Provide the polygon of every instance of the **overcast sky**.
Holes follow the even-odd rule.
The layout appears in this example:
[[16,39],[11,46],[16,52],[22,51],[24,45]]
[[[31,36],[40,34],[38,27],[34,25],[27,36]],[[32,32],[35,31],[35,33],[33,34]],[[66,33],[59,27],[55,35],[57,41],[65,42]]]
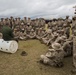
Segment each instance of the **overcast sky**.
[[25,17],[23,16],[34,18],[44,17],[45,18],[50,18],[57,17],[55,18],[60,17],[65,17],[67,15],[73,16],[74,14],[74,10],[73,6],[75,6],[76,4],[76,0],[0,0],[0,17],[8,17],[12,16],[17,17]]

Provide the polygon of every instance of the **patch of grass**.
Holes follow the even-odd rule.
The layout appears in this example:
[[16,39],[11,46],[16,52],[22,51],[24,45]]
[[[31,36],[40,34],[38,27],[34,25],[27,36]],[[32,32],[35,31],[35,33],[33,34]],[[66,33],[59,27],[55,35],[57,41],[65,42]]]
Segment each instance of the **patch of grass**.
[[[39,59],[40,59],[40,55],[43,54],[45,54],[47,52],[48,48],[46,45],[42,44],[37,40],[29,40],[25,41],[19,41],[19,50],[14,54],[9,54],[1,52],[0,53],[0,75],[72,75],[70,71],[72,70],[72,57],[65,58],[64,61],[64,67],[62,68],[57,68],[43,65],[43,64],[38,63]],[[23,51],[25,51],[29,54],[26,56],[21,56],[21,52]]]

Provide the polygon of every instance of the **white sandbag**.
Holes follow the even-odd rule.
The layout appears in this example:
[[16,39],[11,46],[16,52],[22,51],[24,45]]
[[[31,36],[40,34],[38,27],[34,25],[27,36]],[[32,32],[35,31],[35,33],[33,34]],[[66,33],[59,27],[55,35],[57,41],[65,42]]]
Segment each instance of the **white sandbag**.
[[11,53],[15,53],[17,51],[18,47],[18,43],[17,42],[12,40],[13,41],[5,41],[2,39],[0,39],[0,51]]

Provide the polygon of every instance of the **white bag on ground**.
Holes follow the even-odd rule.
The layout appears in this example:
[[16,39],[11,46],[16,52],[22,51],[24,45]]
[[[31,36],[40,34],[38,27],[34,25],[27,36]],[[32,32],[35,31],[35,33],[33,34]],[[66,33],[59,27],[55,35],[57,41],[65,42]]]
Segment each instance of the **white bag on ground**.
[[2,39],[0,39],[0,51],[11,53],[15,53],[17,51],[18,47],[18,43],[15,41],[14,40],[10,41],[5,41]]

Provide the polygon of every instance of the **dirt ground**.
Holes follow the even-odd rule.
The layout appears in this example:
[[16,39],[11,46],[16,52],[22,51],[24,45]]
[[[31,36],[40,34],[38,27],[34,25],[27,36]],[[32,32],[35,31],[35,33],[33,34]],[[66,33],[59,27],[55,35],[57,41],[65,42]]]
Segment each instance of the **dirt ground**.
[[[26,41],[19,41],[19,49],[15,54],[11,54],[0,52],[0,75],[72,75],[70,71],[71,71],[73,67],[72,66],[72,57],[68,57],[64,59],[64,67],[62,68],[58,68],[47,66],[44,65],[39,63],[38,60],[39,62],[40,56],[41,54],[45,54],[47,52],[48,48],[46,45],[42,44],[37,40],[28,40]],[[25,51],[29,54],[26,56],[21,56],[21,52],[23,51]]]

